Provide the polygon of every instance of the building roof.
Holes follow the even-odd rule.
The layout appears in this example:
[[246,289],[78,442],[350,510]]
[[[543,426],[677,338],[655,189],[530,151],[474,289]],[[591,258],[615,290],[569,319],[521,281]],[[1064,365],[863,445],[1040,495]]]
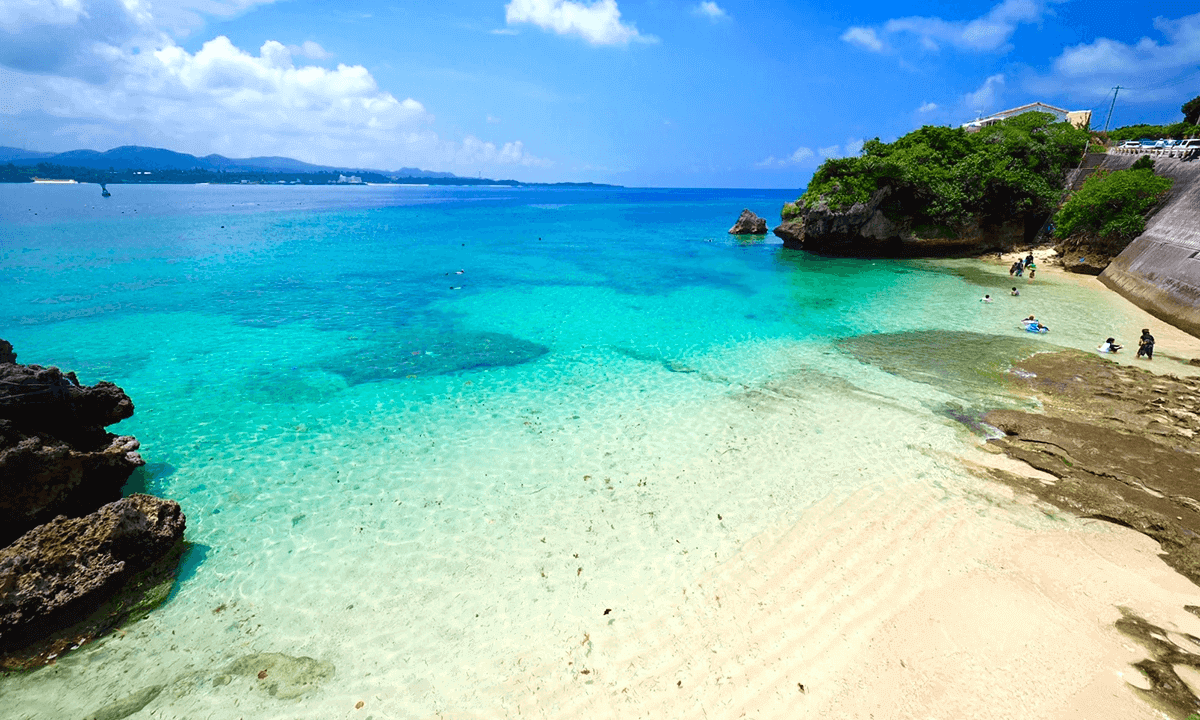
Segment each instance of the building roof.
[[1055,113],[1064,114],[1068,113],[1068,110],[1049,105],[1041,102],[1035,102],[1014,108],[993,113],[989,118],[1003,118],[1032,111],[1039,108]]

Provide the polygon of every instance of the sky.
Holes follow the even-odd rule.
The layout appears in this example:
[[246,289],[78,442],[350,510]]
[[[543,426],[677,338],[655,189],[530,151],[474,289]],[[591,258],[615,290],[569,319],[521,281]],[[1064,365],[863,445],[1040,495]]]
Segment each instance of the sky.
[[1111,125],[1178,122],[1182,103],[1200,94],[1200,3],[1182,0],[861,0],[852,3],[721,0],[450,0],[411,2],[287,0],[0,0],[0,145],[45,151],[147,145],[200,155],[291,157],[318,164],[391,170],[406,167],[526,181],[595,181],[633,186],[780,188],[803,187],[824,158],[857,154],[865,138],[893,139],[923,125],[959,125],[978,116],[1035,101],[1095,112],[1093,127],[1102,127],[1119,84]]

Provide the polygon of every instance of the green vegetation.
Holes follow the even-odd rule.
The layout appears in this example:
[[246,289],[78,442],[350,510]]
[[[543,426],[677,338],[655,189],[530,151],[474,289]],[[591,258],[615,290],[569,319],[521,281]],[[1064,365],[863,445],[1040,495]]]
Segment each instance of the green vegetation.
[[1194,125],[1200,125],[1200,95],[1183,104],[1181,110],[1184,115],[1184,122]]
[[1142,124],[1123,127],[1112,130],[1107,133],[1107,138],[1110,143],[1118,143],[1129,140],[1175,138],[1183,138],[1200,136],[1200,126],[1187,122],[1180,122],[1170,125],[1154,125]]
[[1098,171],[1086,179],[1081,189],[1072,195],[1054,217],[1055,233],[1059,238],[1081,235],[1108,240],[1130,240],[1145,230],[1145,215],[1173,185],[1173,180],[1153,175],[1153,160],[1143,164],[1144,156],[1132,169],[1110,172]]
[[974,216],[1007,219],[1025,213],[1050,213],[1060,200],[1066,172],[1078,164],[1089,134],[1044,113],[1025,113],[971,134],[960,128],[926,126],[887,144],[876,139],[866,142],[860,157],[827,160],[817,171],[798,204],[808,209],[822,202],[837,211],[868,200],[883,187],[892,189],[881,207],[888,216],[910,218],[914,225],[955,226]]

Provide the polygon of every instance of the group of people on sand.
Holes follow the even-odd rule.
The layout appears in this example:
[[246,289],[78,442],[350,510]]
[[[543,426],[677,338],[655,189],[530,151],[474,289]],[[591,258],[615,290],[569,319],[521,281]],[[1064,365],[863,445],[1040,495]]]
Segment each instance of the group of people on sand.
[[[1152,360],[1155,341],[1148,328],[1143,328],[1141,332],[1141,336],[1138,341],[1138,348],[1136,356],[1139,358],[1144,356],[1148,360]],[[1097,348],[1100,353],[1116,353],[1124,347],[1116,343],[1114,338],[1109,337]]]
[[1031,251],[1024,259],[1018,258],[1009,269],[1010,276],[1021,277],[1027,269],[1030,280],[1034,279],[1037,267],[1035,263],[1033,255]]

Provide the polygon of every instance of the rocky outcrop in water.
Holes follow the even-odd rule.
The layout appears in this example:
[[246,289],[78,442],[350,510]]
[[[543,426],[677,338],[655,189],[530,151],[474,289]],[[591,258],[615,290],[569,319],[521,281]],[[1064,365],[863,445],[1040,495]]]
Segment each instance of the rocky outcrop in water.
[[17,364],[11,344],[0,340],[0,668],[19,668],[40,665],[125,621],[138,618],[167,597],[183,547],[184,517],[177,503],[139,494],[122,499],[122,487],[135,469],[143,464],[136,438],[109,433],[104,428],[134,414],[131,400],[118,386],[105,381],[89,387],[81,385],[74,374],[51,367]]
[[144,465],[136,438],[109,433],[103,428],[133,415],[134,407],[130,399],[118,386],[104,381],[90,387],[80,385],[73,373],[62,373],[58,368],[10,363],[0,363],[0,545],[10,542],[32,528],[59,515],[81,516],[121,497],[121,488],[135,468]]
[[832,210],[823,202],[806,209],[791,203],[784,207],[784,222],[773,230],[786,247],[826,255],[852,257],[889,257],[975,256],[987,253],[1011,251],[1031,238],[1040,225],[1040,218],[1017,217],[999,222],[976,218],[956,226],[919,226],[887,204],[892,192],[886,185],[874,193],[868,202],[856,204],[845,210]]
[[0,551],[0,652],[20,647],[80,620],[97,609],[137,573],[151,567],[181,542],[186,522],[177,502],[144,495],[133,495],[101,507],[98,511],[81,518],[60,517],[23,535],[15,542]]
[[768,233],[768,228],[766,220],[758,216],[749,209],[744,209],[736,223],[728,232],[735,235],[759,235]]

